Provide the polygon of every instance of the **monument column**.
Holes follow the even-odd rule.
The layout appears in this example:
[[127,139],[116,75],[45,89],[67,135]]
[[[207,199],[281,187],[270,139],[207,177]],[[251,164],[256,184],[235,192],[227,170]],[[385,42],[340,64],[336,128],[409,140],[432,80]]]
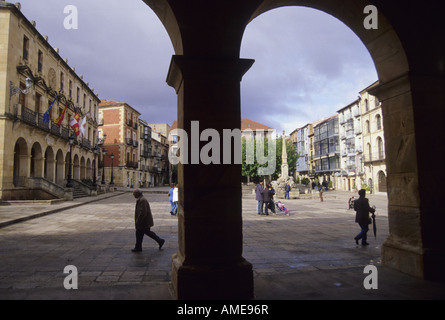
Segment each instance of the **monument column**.
[[[179,249],[172,259],[172,283],[178,299],[253,299],[253,279],[252,266],[242,256],[241,164],[223,164],[223,129],[240,129],[241,122],[240,101],[240,82],[243,75],[252,65],[254,61],[235,58],[208,58],[184,56],[173,56],[167,80],[168,84],[175,88],[178,95],[178,128],[187,134],[187,141],[183,141],[181,152],[185,152],[188,156],[178,166],[179,200],[178,235]],[[206,147],[210,143],[219,147],[220,155],[215,158]],[[219,141],[201,133],[207,129],[217,130]],[[202,157],[211,155],[214,161],[204,164]],[[234,159],[234,141],[231,141],[232,162]],[[211,153],[218,151],[212,148]]]

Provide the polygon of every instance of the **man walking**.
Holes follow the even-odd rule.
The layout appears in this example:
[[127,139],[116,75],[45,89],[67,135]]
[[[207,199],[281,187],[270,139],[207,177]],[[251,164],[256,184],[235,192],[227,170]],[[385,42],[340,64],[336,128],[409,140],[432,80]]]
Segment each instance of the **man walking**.
[[289,183],[286,183],[285,190],[285,199],[289,199],[290,191],[291,189]]
[[150,229],[154,225],[153,221],[153,217],[151,211],[150,206],[146,198],[142,194],[141,190],[135,189],[133,192],[133,196],[137,199],[135,211],[136,244],[132,252],[142,252],[142,244],[144,235],[148,236],[157,242],[160,250],[165,242],[165,240],[160,238],[152,231]]
[[367,242],[367,233],[369,229],[370,219],[369,212],[374,213],[376,209],[369,207],[369,199],[365,198],[366,192],[363,188],[358,193],[360,198],[354,201],[354,209],[356,212],[356,217],[355,222],[359,224],[361,232],[354,238],[358,246],[360,238],[362,241],[362,245],[370,245]]

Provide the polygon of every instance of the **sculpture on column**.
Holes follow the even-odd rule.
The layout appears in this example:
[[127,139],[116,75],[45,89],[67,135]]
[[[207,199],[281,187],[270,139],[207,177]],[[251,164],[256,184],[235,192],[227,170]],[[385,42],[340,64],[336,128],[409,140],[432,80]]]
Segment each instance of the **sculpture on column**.
[[282,157],[281,174],[279,178],[275,181],[271,182],[272,186],[275,190],[276,193],[278,197],[284,196],[286,184],[290,184],[289,185],[292,189],[297,187],[292,176],[289,176],[288,172],[289,168],[287,160],[287,151],[285,135],[285,131],[283,129],[282,146]]

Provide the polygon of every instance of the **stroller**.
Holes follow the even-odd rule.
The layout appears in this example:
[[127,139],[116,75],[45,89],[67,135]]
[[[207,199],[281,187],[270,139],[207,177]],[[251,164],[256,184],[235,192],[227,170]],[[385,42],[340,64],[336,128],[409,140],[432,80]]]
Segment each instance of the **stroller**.
[[277,209],[276,212],[285,212],[286,215],[289,215],[289,210],[285,207],[283,203],[280,202],[282,201],[279,201],[275,203],[276,209]]
[[353,195],[349,200],[348,203],[348,210],[351,209],[355,208],[354,207],[354,202],[355,200]]

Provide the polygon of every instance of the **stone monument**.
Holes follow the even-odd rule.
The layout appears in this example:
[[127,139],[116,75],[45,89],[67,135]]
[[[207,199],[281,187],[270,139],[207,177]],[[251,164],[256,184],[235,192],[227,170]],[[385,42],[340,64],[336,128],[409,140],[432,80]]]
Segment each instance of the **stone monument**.
[[289,168],[287,160],[287,151],[285,135],[285,131],[283,129],[282,148],[282,157],[281,174],[279,178],[275,181],[271,182],[272,186],[275,190],[276,196],[280,198],[284,196],[286,183],[290,185],[291,189],[295,189],[297,187],[294,181],[293,177],[289,177],[288,170],[289,172]]

